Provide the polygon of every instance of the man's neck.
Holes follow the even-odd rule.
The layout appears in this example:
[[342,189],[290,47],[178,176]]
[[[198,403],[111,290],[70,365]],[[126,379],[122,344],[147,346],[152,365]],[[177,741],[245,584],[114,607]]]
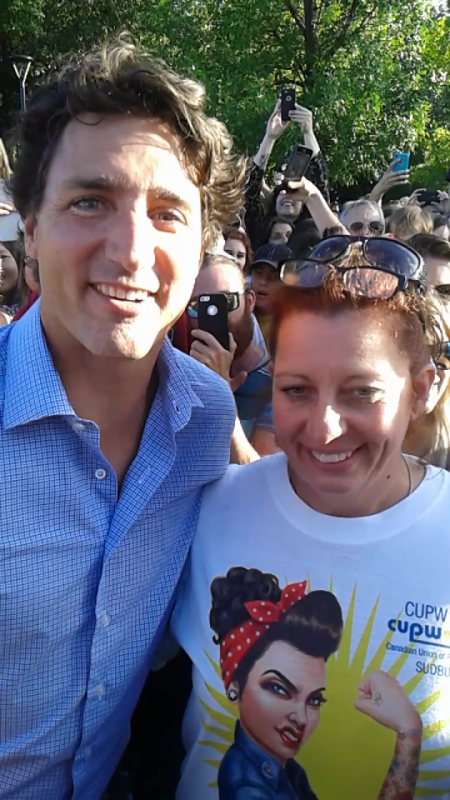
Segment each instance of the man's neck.
[[100,447],[103,455],[115,472],[120,488],[130,466],[137,455],[148,414],[156,392],[158,379],[156,361],[161,345],[159,344],[144,358],[139,360],[97,357],[81,348],[77,358],[73,359],[73,353],[63,358],[58,350],[51,348],[54,361],[69,400],[75,412],[79,417],[96,423],[100,430]]

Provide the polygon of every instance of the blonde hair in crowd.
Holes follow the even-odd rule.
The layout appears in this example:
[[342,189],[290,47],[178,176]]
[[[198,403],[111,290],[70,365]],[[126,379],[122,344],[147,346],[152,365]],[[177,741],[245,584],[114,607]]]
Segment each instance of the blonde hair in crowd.
[[[404,451],[420,457],[432,465],[450,469],[450,371],[444,371],[443,379],[445,386],[438,397],[437,402],[433,401],[433,395],[437,387],[431,389],[427,412],[410,423],[404,445]],[[434,293],[430,294],[429,301],[432,305],[437,337],[440,341],[450,341],[450,302],[442,299]]]
[[416,206],[406,206],[408,207],[396,209],[388,220],[388,228],[390,233],[394,235],[396,239],[406,240],[416,234],[423,233],[432,233],[434,228],[433,221],[433,217],[427,212]]
[[0,179],[7,180],[11,179],[12,171],[10,165],[8,155],[3,141],[0,137]]

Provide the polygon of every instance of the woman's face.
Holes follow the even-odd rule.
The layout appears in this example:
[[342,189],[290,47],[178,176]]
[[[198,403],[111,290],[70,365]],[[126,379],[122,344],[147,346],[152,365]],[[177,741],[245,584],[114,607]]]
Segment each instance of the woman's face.
[[18,265],[8,249],[0,241],[0,296],[4,297],[16,287],[19,276],[19,272]]
[[398,474],[402,443],[410,421],[422,412],[434,375],[434,369],[426,366],[414,384],[418,398],[413,390],[408,357],[400,352],[394,337],[381,318],[376,318],[368,311],[350,311],[334,317],[305,312],[292,314],[281,322],[274,365],[273,402],[274,421],[278,445],[287,455],[297,491],[306,502],[324,513],[344,500],[344,509],[352,498],[357,504],[362,497],[372,504],[379,495],[394,465],[394,474]]
[[277,221],[272,226],[270,234],[269,243],[273,244],[280,243],[286,244],[292,232],[292,227],[288,222]]
[[246,265],[246,260],[247,258],[245,245],[240,240],[233,238],[228,238],[225,242],[224,248],[225,252],[234,257],[240,269],[243,271]]
[[314,732],[320,720],[320,707],[324,703],[325,679],[325,661],[321,658],[314,658],[301,652],[288,643],[279,641],[273,643],[249,673],[246,685],[238,702],[241,726],[256,744],[268,754],[284,765],[289,758],[293,758]]
[[255,294],[256,302],[256,309],[263,311],[268,311],[270,306],[270,299],[273,292],[280,280],[278,271],[269,265],[262,264],[253,268],[251,272],[251,288]]
[[276,215],[286,220],[286,219],[295,222],[301,213],[303,206],[303,202],[299,200],[295,193],[291,192],[286,192],[283,188],[277,196],[275,209],[276,211]]
[[381,211],[379,212],[372,205],[366,204],[362,204],[357,206],[352,207],[342,215],[341,222],[350,233],[368,236],[379,236],[385,233],[385,226],[384,219],[381,218]]

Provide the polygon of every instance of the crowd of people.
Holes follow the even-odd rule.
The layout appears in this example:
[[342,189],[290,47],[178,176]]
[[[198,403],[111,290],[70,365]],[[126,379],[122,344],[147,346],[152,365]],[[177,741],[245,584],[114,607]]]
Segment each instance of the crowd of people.
[[[22,800],[170,800],[402,800],[450,795],[450,727],[448,716],[450,609],[448,510],[450,494],[450,197],[432,186],[407,192],[410,175],[397,154],[370,194],[341,205],[330,202],[330,180],[311,111],[296,103],[286,120],[278,98],[257,152],[250,160],[235,153],[227,127],[204,112],[204,89],[120,39],[74,61],[59,75],[49,77],[30,99],[19,125],[15,163],[0,147],[0,385],[3,512],[0,619],[5,627],[0,659],[0,797]],[[288,155],[270,183],[268,168],[275,142],[294,126],[310,157],[305,176],[288,176]],[[212,297],[224,300],[226,342],[203,322],[202,301]],[[386,193],[404,185],[405,197],[388,203]]]

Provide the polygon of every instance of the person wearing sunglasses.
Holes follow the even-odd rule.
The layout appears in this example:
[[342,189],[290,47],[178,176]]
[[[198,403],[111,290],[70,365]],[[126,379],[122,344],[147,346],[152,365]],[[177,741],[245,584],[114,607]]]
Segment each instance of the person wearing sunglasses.
[[424,233],[416,235],[409,240],[409,244],[422,256],[425,263],[427,274],[427,284],[433,288],[442,297],[450,301],[450,243],[432,233]]
[[344,204],[340,217],[341,222],[349,233],[357,235],[374,236],[382,236],[385,232],[385,222],[383,212],[380,206],[376,203],[367,199],[361,199]]
[[[273,408],[276,439],[282,452],[243,467],[230,467],[225,477],[206,490],[191,554],[190,571],[173,615],[173,631],[193,662],[193,691],[183,726],[187,755],[176,800],[219,800],[218,777],[222,759],[232,743],[237,717],[251,721],[252,761],[259,766],[258,797],[359,798],[411,798],[421,796],[432,784],[450,792],[450,730],[447,725],[448,699],[444,691],[448,648],[446,616],[450,605],[448,513],[450,498],[450,473],[406,455],[403,443],[411,422],[423,415],[435,377],[433,303],[425,288],[425,264],[411,248],[390,238],[334,236],[314,248],[308,261],[282,265],[279,285],[272,299],[273,324],[270,345],[273,368]],[[306,621],[295,654],[289,650],[289,634],[274,648],[271,631],[286,618],[297,590],[309,594],[332,592],[343,611],[343,630],[337,653],[330,658],[317,684],[319,650],[313,648]],[[250,566],[252,587],[236,627],[219,656],[217,650],[215,588],[221,588],[220,608],[244,581]],[[256,797],[243,775],[240,779],[226,798]],[[302,792],[289,762],[294,753],[309,782]],[[318,604],[313,629],[326,634],[325,604]],[[281,576],[285,594],[273,604],[274,576]],[[303,676],[296,667],[299,652],[309,653]],[[426,739],[425,772],[420,771],[422,740]],[[432,757],[433,775],[426,770]]]
[[[271,407],[271,377],[269,369],[269,356],[257,321],[254,315],[255,296],[242,272],[232,257],[221,255],[206,255],[195,283],[191,301],[186,309],[192,336],[191,356],[217,373],[228,382],[235,397],[238,421],[233,435],[231,453],[233,463],[246,463],[261,455],[267,455],[277,451],[273,430]],[[228,312],[228,328],[230,336],[230,350],[225,350],[212,334],[198,328],[198,299],[200,295],[210,295],[221,293],[226,297]]]

